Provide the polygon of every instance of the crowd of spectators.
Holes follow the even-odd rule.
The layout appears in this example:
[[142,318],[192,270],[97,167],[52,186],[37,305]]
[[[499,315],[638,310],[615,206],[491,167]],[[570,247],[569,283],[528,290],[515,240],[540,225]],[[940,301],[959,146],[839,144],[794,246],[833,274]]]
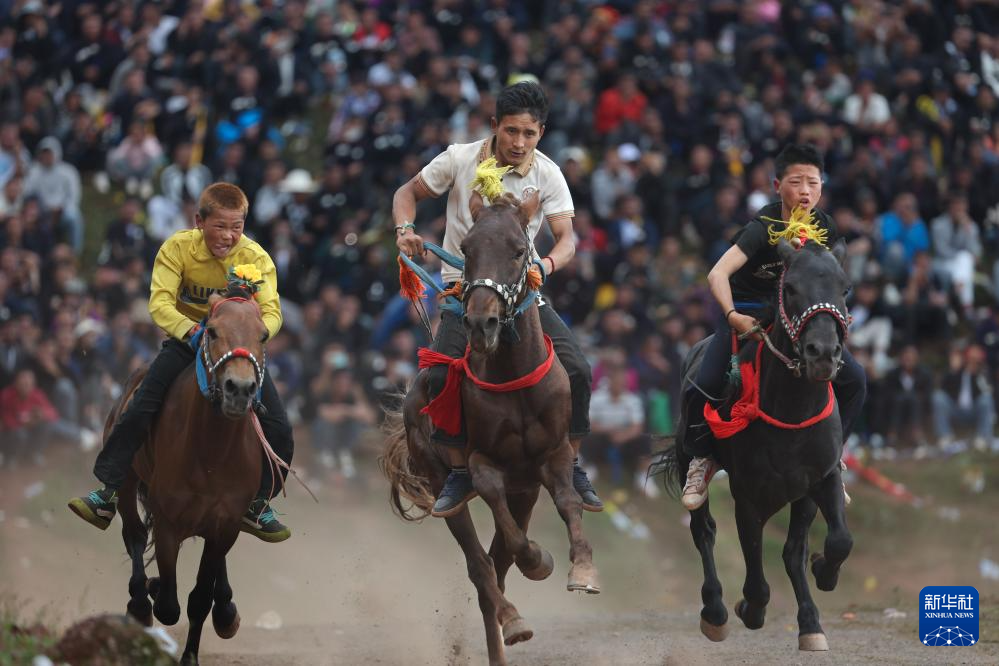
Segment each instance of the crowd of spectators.
[[[811,142],[825,154],[827,170],[823,201],[849,243],[847,269],[853,282],[851,346],[869,373],[870,399],[855,443],[894,450],[948,445],[962,437],[984,449],[992,446],[999,350],[999,5],[973,0],[706,1],[426,0],[422,2],[175,0],[109,2],[0,0],[0,376],[4,441],[41,446],[27,430],[45,425],[53,435],[90,445],[127,373],[148,358],[160,338],[145,308],[151,262],[162,239],[192,224],[196,196],[218,179],[242,186],[252,203],[246,228],[275,258],[285,310],[285,328],[269,345],[269,364],[305,442],[310,431],[319,461],[353,475],[352,449],[377,420],[377,403],[414,376],[417,347],[429,339],[411,308],[397,296],[397,272],[388,213],[392,192],[449,144],[487,138],[497,90],[528,76],[547,88],[552,108],[540,148],[562,166],[576,206],[577,257],[549,281],[546,292],[580,337],[594,367],[594,436],[586,448],[592,460],[608,462],[612,482],[629,483],[650,445],[642,435],[671,433],[678,405],[680,361],[691,345],[710,331],[717,312],[703,277],[751,213],[772,199],[772,157],[789,141]],[[416,225],[425,238],[441,237],[444,201],[422,203]],[[98,239],[101,251],[83,253],[89,239]]]

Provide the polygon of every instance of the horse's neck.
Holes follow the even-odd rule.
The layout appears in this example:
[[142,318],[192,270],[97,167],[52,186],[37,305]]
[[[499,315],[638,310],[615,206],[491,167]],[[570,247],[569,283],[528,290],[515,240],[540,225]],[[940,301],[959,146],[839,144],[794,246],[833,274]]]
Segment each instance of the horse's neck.
[[189,427],[196,433],[211,433],[210,445],[200,448],[197,453],[200,460],[204,461],[217,460],[222,461],[231,460],[235,447],[243,447],[248,435],[253,434],[252,416],[248,413],[240,419],[230,419],[223,416],[217,407],[199,395],[194,400],[189,412]]
[[538,308],[535,304],[527,309],[521,316],[517,317],[514,323],[519,339],[516,343],[501,339],[498,349],[489,357],[479,357],[473,352],[470,358],[470,363],[473,369],[480,378],[491,383],[500,383],[519,378],[533,371],[544,362],[547,356]]
[[[764,346],[760,359],[760,405],[764,412],[780,420],[791,423],[803,421],[822,411],[829,399],[828,388],[826,382],[813,382],[804,377],[795,377],[794,373],[761,342]],[[795,354],[792,343],[783,330],[774,326],[774,334],[770,336],[773,343],[787,358],[794,358]]]

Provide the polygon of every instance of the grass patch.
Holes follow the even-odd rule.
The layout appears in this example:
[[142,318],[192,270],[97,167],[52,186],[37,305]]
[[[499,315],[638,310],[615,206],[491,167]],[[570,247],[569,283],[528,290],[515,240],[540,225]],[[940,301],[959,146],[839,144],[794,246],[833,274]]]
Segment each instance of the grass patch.
[[30,663],[35,656],[48,653],[55,645],[58,639],[58,633],[49,627],[56,625],[48,616],[48,612],[44,610],[36,612],[33,616],[26,614],[18,600],[13,598],[0,599],[0,666],[11,666]]

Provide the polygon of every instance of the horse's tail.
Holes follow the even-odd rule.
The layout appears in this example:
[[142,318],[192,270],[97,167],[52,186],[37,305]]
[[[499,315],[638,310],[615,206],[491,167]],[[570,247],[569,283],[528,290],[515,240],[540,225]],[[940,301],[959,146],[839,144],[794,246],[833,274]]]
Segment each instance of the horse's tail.
[[380,467],[390,483],[390,497],[393,509],[404,520],[417,522],[429,515],[435,500],[430,487],[428,479],[412,472],[405,425],[401,406],[393,409],[385,408],[385,418],[382,428],[385,438],[385,447],[379,458]]
[[148,554],[143,565],[147,568],[155,557],[155,552],[154,523],[153,514],[148,503],[148,487],[141,481],[137,483],[136,496],[142,509],[143,517],[143,527],[146,532],[146,547],[144,553]]
[[679,441],[675,436],[664,439],[670,443],[666,448],[653,454],[651,463],[648,472],[649,476],[662,475],[665,489],[668,495],[674,499],[678,499],[684,485],[684,476],[685,469],[681,469]]

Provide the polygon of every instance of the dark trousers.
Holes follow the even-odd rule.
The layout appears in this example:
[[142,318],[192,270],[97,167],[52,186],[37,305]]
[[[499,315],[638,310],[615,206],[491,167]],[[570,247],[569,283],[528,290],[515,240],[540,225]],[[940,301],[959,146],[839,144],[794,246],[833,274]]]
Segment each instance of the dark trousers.
[[[845,346],[841,357],[844,363],[832,385],[839,407],[844,439],[849,436],[861,412],[867,393],[866,375],[862,367]],[[713,397],[722,397],[725,389],[732,351],[732,330],[726,321],[720,320],[716,326],[714,336],[706,348],[695,382],[706,393]],[[689,456],[706,457],[711,455],[714,441],[709,429],[704,424],[703,411],[706,400],[705,396],[693,386],[688,391],[686,418],[688,428],[683,438],[683,449]]]
[[[551,307],[546,304],[539,306],[539,310],[542,329],[552,340],[555,353],[568,375],[571,393],[570,439],[581,438],[590,432],[589,413],[592,377],[590,368],[583,353],[571,331]],[[459,315],[443,309],[440,325],[431,346],[433,350],[455,358],[463,356],[467,346],[467,338]],[[440,365],[429,368],[429,388],[431,400],[441,393],[446,383],[447,367]],[[455,436],[433,429],[432,438],[437,443],[453,446],[465,446],[467,437],[462,423],[462,432]]]
[[[189,345],[172,338],[165,341],[133,396],[129,406],[120,416],[97,458],[94,468],[94,475],[109,487],[118,488],[124,481],[135,454],[144,443],[155,416],[159,412],[168,390],[179,374],[193,362],[195,355]],[[267,413],[259,418],[264,433],[275,452],[286,462],[290,464],[294,448],[292,430],[285,411],[269,373],[265,373],[261,399]],[[266,497],[271,489],[272,477],[269,467],[265,462],[258,496]],[[282,487],[279,482],[275,487],[275,493]]]

